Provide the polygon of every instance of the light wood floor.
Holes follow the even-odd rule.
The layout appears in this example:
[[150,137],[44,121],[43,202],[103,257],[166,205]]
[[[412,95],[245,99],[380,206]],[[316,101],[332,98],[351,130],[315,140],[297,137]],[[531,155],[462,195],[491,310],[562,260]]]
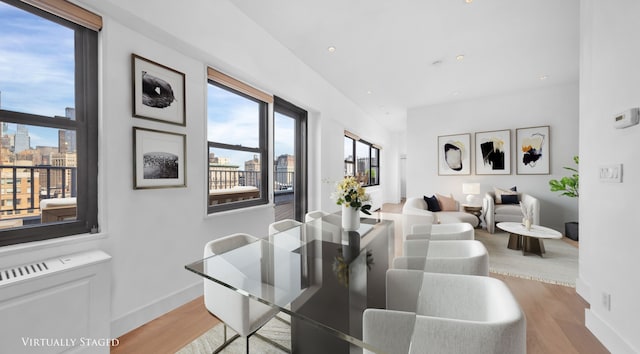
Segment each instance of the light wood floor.
[[[609,353],[584,325],[584,312],[588,305],[572,288],[529,280],[495,274],[490,276],[503,280],[511,290],[525,313],[527,321],[527,354],[565,354],[569,353],[592,354]],[[173,354],[219,322],[205,310],[202,296],[120,337],[118,346],[110,348],[112,354],[138,353]],[[397,206],[385,204],[384,212],[398,212]],[[577,247],[579,243],[567,240]]]

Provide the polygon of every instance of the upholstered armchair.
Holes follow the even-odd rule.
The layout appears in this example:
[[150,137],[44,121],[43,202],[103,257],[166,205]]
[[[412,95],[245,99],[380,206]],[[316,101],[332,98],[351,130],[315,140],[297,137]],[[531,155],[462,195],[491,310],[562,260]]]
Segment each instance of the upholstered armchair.
[[400,270],[392,269],[387,272],[387,309],[366,309],[363,315],[363,340],[373,345],[376,349],[389,353],[482,354],[505,353],[516,354],[526,354],[526,319],[518,303],[508,288],[502,281],[490,277],[466,275],[427,273],[415,270]]
[[[496,204],[496,197],[494,192],[487,192],[483,200],[483,212],[486,223],[487,231],[491,233],[495,233],[495,224],[501,222],[521,222],[524,216],[521,208],[519,204]],[[531,210],[533,219],[532,224],[539,225],[540,221],[540,203],[538,199],[526,193],[518,193],[518,200],[522,202],[525,206],[527,208]]]

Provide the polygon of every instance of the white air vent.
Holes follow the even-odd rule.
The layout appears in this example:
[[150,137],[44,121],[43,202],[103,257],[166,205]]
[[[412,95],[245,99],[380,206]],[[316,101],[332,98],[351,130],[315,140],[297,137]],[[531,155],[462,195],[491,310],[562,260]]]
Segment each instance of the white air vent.
[[28,275],[33,274],[47,270],[49,268],[45,262],[36,263],[24,266],[7,269],[0,271],[0,283],[13,279],[17,279]]
[[18,266],[0,270],[0,287],[16,282],[68,269],[101,261],[111,257],[101,252],[93,252],[87,252],[53,258],[26,265]]

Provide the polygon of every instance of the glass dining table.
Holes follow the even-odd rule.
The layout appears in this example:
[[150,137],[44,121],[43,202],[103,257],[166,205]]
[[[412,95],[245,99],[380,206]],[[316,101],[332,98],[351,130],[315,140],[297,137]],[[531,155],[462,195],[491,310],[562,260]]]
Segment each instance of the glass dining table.
[[362,353],[363,348],[375,352],[380,350],[362,340],[362,313],[367,308],[384,308],[386,304],[385,291],[386,272],[394,256],[394,221],[363,218],[359,231],[342,231],[340,214],[331,214],[269,236],[258,241],[185,265],[186,269],[248,297],[278,309],[291,316],[291,353]]

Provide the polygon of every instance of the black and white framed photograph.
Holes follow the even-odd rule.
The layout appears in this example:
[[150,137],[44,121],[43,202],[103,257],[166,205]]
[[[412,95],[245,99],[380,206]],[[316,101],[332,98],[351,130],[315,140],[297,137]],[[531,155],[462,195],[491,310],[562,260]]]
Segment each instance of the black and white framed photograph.
[[517,174],[550,174],[550,130],[549,126],[540,126],[538,127],[521,128],[516,129],[517,153],[516,158]]
[[496,131],[475,132],[475,165],[477,175],[506,175],[511,174],[511,130],[500,130]]
[[186,135],[149,129],[134,127],[133,132],[134,168],[134,189],[181,187],[186,187]]
[[134,54],[132,54],[133,100],[133,117],[149,119],[184,126],[186,125],[185,97],[185,74],[160,64]]
[[438,136],[438,175],[467,175],[471,174],[471,153],[470,134],[463,134],[443,136]]

